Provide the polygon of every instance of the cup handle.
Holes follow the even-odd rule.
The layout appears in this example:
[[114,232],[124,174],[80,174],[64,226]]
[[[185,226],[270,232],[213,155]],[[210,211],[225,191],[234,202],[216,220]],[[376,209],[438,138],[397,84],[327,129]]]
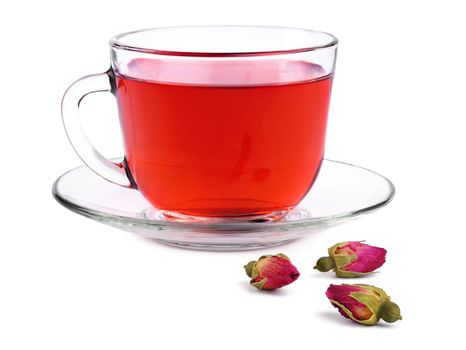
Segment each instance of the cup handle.
[[62,99],[61,110],[64,127],[69,140],[72,146],[78,155],[87,166],[98,175],[111,182],[129,188],[136,188],[135,184],[125,165],[125,161],[119,164],[114,163],[108,160],[94,148],[84,133],[81,123],[79,113],[79,108],[82,101],[85,97],[92,93],[99,92],[109,92],[114,94],[114,76],[113,72],[110,68],[107,72],[85,76],[79,79],[69,86]]

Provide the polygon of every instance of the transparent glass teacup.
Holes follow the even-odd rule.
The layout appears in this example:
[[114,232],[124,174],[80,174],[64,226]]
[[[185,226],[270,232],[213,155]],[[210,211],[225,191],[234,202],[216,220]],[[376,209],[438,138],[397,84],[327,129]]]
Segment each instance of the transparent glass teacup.
[[[71,85],[63,98],[62,111],[65,128],[73,147],[88,167],[99,175],[115,184],[139,190],[153,206],[163,211],[168,219],[182,221],[212,220],[237,221],[271,221],[280,219],[299,203],[310,189],[317,176],[323,159],[327,118],[337,47],[336,37],[326,33],[303,29],[251,26],[193,26],[149,29],[119,35],[110,40],[111,68],[104,73],[85,76]],[[116,95],[125,150],[124,162],[116,164],[106,159],[90,144],[80,125],[79,106],[83,98],[92,92],[108,91]]]

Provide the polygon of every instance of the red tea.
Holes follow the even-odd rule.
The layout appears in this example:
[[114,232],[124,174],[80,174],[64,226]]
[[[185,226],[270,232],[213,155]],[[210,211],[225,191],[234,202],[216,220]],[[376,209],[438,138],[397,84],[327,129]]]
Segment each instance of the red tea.
[[332,80],[330,75],[322,76],[322,67],[304,62],[257,62],[243,67],[241,62],[230,61],[222,62],[186,65],[182,62],[165,63],[140,59],[130,62],[127,74],[116,73],[116,86],[127,164],[134,179],[144,196],[157,208],[195,216],[238,216],[269,213],[293,208],[309,190],[317,174],[323,157],[327,116]]

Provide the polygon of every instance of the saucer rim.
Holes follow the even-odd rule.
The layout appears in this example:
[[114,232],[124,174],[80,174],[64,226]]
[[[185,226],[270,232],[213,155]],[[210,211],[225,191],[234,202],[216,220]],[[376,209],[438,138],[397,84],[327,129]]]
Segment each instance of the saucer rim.
[[386,205],[393,200],[396,193],[396,189],[392,181],[385,176],[373,170],[346,162],[327,159],[323,162],[330,162],[352,167],[369,172],[383,179],[388,184],[389,192],[385,200],[379,202],[373,205],[352,211],[348,211],[329,216],[312,217],[288,221],[279,221],[259,223],[241,222],[216,223],[196,222],[189,222],[185,223],[137,218],[114,214],[109,214],[81,206],[65,198],[59,194],[58,187],[60,180],[73,171],[86,167],[82,165],[69,170],[58,177],[54,182],[52,186],[52,196],[63,206],[73,212],[109,224],[116,221],[120,224],[132,224],[163,228],[190,229],[196,228],[233,229],[255,229],[293,227],[317,225],[323,222],[331,222],[347,218],[352,218],[372,212]]

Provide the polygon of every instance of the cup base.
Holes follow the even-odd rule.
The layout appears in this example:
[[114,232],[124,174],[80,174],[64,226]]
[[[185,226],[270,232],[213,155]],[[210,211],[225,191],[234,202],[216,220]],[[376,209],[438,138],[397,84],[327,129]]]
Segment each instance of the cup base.
[[168,221],[182,223],[192,223],[196,222],[203,223],[213,223],[217,224],[228,223],[251,223],[272,222],[280,220],[284,218],[289,212],[289,211],[294,208],[290,207],[285,209],[264,213],[249,215],[232,216],[222,217],[214,217],[198,216],[188,215],[176,212],[168,211],[161,211],[163,218]]

